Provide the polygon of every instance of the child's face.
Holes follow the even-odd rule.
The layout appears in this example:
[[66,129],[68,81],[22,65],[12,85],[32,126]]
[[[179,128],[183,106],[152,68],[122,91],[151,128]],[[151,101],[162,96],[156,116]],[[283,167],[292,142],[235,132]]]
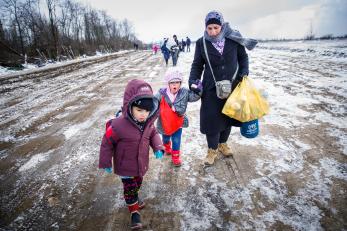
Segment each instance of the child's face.
[[180,88],[181,84],[181,82],[177,81],[173,82],[170,82],[169,85],[170,92],[173,94],[176,94]]
[[142,122],[146,121],[150,113],[151,112],[144,109],[138,108],[140,107],[133,106],[132,109],[132,114],[135,119],[140,122]]

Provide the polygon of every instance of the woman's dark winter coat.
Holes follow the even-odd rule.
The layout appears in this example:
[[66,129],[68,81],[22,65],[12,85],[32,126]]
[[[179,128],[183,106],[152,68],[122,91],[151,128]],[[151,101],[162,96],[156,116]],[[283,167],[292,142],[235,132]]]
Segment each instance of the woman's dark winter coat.
[[[203,72],[203,78],[202,82],[203,86],[203,93],[201,98],[200,119],[200,131],[204,134],[216,134],[232,126],[241,126],[240,122],[222,114],[222,109],[227,99],[219,99],[216,94],[215,83],[205,55],[203,43],[203,38],[201,38],[196,42],[196,46],[194,58],[191,68],[189,80],[189,86],[199,78],[200,80]],[[216,81],[225,80],[231,80],[233,84],[233,90],[241,80],[244,75],[248,75],[249,71],[248,66],[248,56],[243,46],[225,37],[225,43],[222,56],[210,41],[206,40],[206,45],[209,58],[216,80]],[[234,80],[232,79],[237,67],[237,61],[239,65],[239,70]]]

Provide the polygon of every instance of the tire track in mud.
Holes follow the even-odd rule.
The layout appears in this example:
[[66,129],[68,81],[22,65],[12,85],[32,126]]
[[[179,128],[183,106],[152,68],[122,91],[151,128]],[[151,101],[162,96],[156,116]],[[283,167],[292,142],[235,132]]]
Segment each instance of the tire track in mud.
[[[20,174],[14,174],[14,176],[7,176],[2,174],[2,179],[6,178],[1,191],[1,195],[7,195],[6,198],[2,197],[2,201],[8,201],[8,208],[4,207],[6,203],[2,203],[1,214],[5,214],[7,225],[14,218],[35,204],[38,206],[32,208],[36,216],[40,216],[42,218],[34,218],[34,215],[25,214],[23,219],[31,219],[35,220],[47,218],[47,223],[53,219],[46,216],[45,211],[55,211],[51,216],[58,218],[62,208],[58,209],[61,205],[61,200],[71,201],[71,203],[82,203],[80,206],[85,206],[78,198],[80,193],[80,186],[89,188],[87,184],[92,184],[91,189],[93,189],[95,181],[90,178],[78,177],[80,174],[85,175],[87,170],[92,168],[95,163],[88,163],[84,166],[82,171],[71,169],[69,165],[60,164],[67,158],[58,153],[71,150],[72,154],[66,153],[73,159],[78,158],[78,151],[81,146],[78,142],[68,141],[61,136],[61,142],[55,147],[50,155],[53,159],[42,162],[34,173],[39,175],[48,170],[48,175],[42,178],[22,177],[18,178]],[[110,95],[122,95],[123,91],[115,92],[114,84],[124,86],[129,78],[124,76],[132,70],[113,73],[113,62],[108,66],[109,70],[104,71],[101,75],[110,76],[101,80],[98,76],[94,76],[95,82],[92,78],[82,84],[85,84],[74,91],[78,92],[85,91],[93,93],[95,97],[84,102],[85,106],[79,104],[80,98],[65,100],[66,106],[49,112],[36,121],[37,125],[30,128],[30,132],[20,135],[29,136],[35,134],[38,138],[38,143],[28,146],[29,152],[26,154],[22,152],[21,155],[28,159],[28,154],[31,156],[38,152],[34,151],[36,145],[42,146],[39,140],[43,138],[49,141],[60,133],[62,129],[70,123],[79,123],[87,118],[94,119],[95,110],[100,107],[103,98],[109,102]],[[144,69],[148,63],[154,66],[154,63],[158,63],[158,58],[154,59],[149,53],[140,53],[129,58],[133,61],[129,64],[129,59],[122,61],[117,68],[122,69],[125,65],[129,70],[133,67]],[[7,148],[7,152],[13,152],[8,157],[3,160],[2,164],[6,162],[12,169],[6,172],[15,173],[18,169],[15,164],[18,160],[15,153],[19,150]],[[12,210],[17,207],[24,203],[19,195],[25,195],[32,194],[32,202],[26,204],[21,211]],[[67,174],[70,174],[70,181],[76,180],[74,184],[76,189],[69,194],[65,194],[63,188],[70,188],[69,184],[66,184]],[[99,127],[100,120],[96,117],[96,121],[91,123],[93,127],[89,132],[94,133]],[[49,179],[52,171],[55,172],[54,180],[49,183],[48,186],[40,190],[45,183],[45,179]],[[64,112],[66,107],[71,107],[75,107],[74,110],[68,112],[67,115],[61,118],[54,117]],[[50,201],[58,201],[56,210],[54,204],[47,207],[47,200],[43,200],[38,198],[54,198]],[[92,139],[92,144],[85,143],[82,147],[87,145],[96,147],[99,145],[93,143],[101,138],[94,135]],[[52,120],[53,116],[53,124],[42,130],[38,127],[42,124]],[[22,227],[39,227],[40,225],[35,222],[29,222]],[[13,227],[20,227],[21,221],[12,223]],[[55,188],[59,189],[59,193],[54,193],[50,192]],[[114,111],[113,107],[109,105],[108,111]],[[75,201],[68,196],[74,194]],[[141,71],[146,75],[148,68]],[[25,185],[19,187],[17,182],[20,182]],[[84,110],[84,116],[78,113]],[[48,152],[53,147],[46,147]],[[51,102],[52,98],[48,98],[47,102]],[[61,166],[63,171],[57,171]],[[41,192],[41,197],[35,192]],[[44,152],[43,147],[39,152]],[[88,192],[83,195],[88,197]],[[21,148],[20,144],[15,146]],[[61,183],[58,179],[64,180]],[[40,105],[35,110],[40,109]],[[125,87],[119,87],[120,90]],[[82,218],[77,221],[81,222]],[[93,86],[89,86],[92,82]],[[72,224],[67,224],[67,227]],[[9,161],[10,158],[13,162]]]
[[[30,115],[38,115],[39,117],[48,118],[57,114],[60,114],[65,107],[64,105],[60,106],[59,103],[62,104],[69,105],[72,97],[77,98],[71,102],[76,101],[83,99],[85,92],[93,91],[93,82],[93,78],[89,78],[85,80],[86,76],[95,76],[96,73],[91,66],[90,69],[93,69],[82,75],[77,73],[77,75],[62,76],[56,85],[57,81],[51,84],[52,86],[37,92],[38,93],[30,92],[29,95],[35,94],[27,100],[23,95],[23,100],[19,104],[15,104],[10,108],[5,108],[15,114]],[[9,128],[10,125],[14,125],[18,123],[18,116],[15,115],[15,119],[6,119],[0,126],[1,129],[5,128]],[[23,133],[13,135],[16,137],[30,133],[31,127],[35,127],[35,123],[40,123],[41,118],[37,118],[36,120],[32,121],[33,125],[29,124]],[[128,60],[121,60],[121,64],[116,58],[116,61],[107,64],[104,68],[107,68],[114,65],[124,65]],[[74,82],[80,82],[72,87],[69,81],[65,81],[68,79],[74,79]],[[102,81],[99,80],[99,86],[110,80],[106,78]],[[103,71],[99,76],[105,75],[108,76],[112,70],[107,72]],[[37,105],[30,105],[28,101],[35,103]],[[35,102],[32,100],[36,98],[39,99]],[[28,121],[28,119],[21,117],[24,120]],[[69,91],[63,88],[69,88]],[[12,128],[12,132],[16,131]],[[121,74],[118,70],[118,75]],[[57,108],[57,100],[58,101],[58,107]]]
[[[45,113],[40,112],[41,116],[39,117],[35,120],[28,126],[27,126],[25,130],[20,130],[14,135],[19,139],[21,136],[28,137],[33,133],[37,132],[41,130],[40,125],[47,123],[49,121],[51,121],[51,123],[58,123],[62,119],[56,118],[56,116],[62,114],[60,113],[64,113],[66,107],[71,107],[71,106],[79,103],[84,96],[82,95],[75,99],[73,97],[72,100],[65,100],[63,99],[64,104],[62,107],[58,105],[58,107],[52,107],[52,110]],[[29,112],[34,111],[38,111],[38,108],[44,108],[47,107],[47,102],[52,102],[51,97],[49,98],[44,102],[40,102],[37,108],[33,107],[34,109],[25,114],[31,115],[30,114]],[[103,83],[109,80],[105,80],[102,82],[98,82],[96,86],[97,87],[90,87],[92,91],[97,89],[101,87],[98,86],[105,84]],[[82,107],[80,111],[91,111],[84,107],[86,106],[81,105],[78,107]],[[72,117],[70,115],[71,122],[76,122],[73,118],[79,117],[76,115]],[[89,83],[84,83],[85,86],[81,86],[80,89],[87,88]],[[19,123],[14,121],[14,125],[18,127]],[[17,150],[16,149],[11,152],[16,154]],[[22,149],[23,148],[19,145],[18,149]],[[101,92],[95,92],[98,94]],[[14,157],[12,158],[16,159],[18,158]],[[16,129],[11,129],[12,131]],[[120,75],[123,73],[119,73]]]
[[26,71],[20,74],[9,74],[8,76],[4,76],[0,78],[0,85],[3,86],[7,84],[12,85],[15,83],[30,79],[38,79],[45,78],[43,79],[53,78],[59,76],[63,74],[69,73],[77,70],[77,71],[91,65],[104,62],[109,60],[116,59],[123,56],[133,53],[134,52],[127,52],[122,54],[113,54],[102,57],[94,57],[90,59],[77,61],[73,61],[70,63],[54,66],[49,66],[34,70]]
[[[105,72],[101,69],[106,68],[115,65],[125,65],[128,59],[125,58],[121,59],[123,56],[114,61],[110,61],[103,65],[96,68],[93,66],[88,67],[87,71],[81,74],[77,72],[76,74],[71,73],[68,75],[62,75],[58,77],[53,80],[48,80],[42,81],[41,79],[39,83],[28,83],[29,85],[33,85],[34,89],[28,91],[20,92],[13,91],[11,94],[15,96],[16,102],[14,103],[9,103],[5,102],[4,105],[11,105],[11,107],[6,107],[1,110],[2,114],[5,112],[12,111],[9,109],[18,110],[18,107],[22,107],[26,108],[30,112],[35,111],[37,109],[31,105],[26,105],[28,104],[36,99],[38,100],[35,103],[39,106],[42,104],[47,105],[49,101],[54,101],[58,97],[63,98],[78,90],[78,85],[76,84],[82,85],[81,90],[83,90],[83,87],[88,87],[86,81],[95,81],[93,79],[97,72]],[[99,73],[99,76],[103,76],[103,73]],[[8,101],[11,101],[11,95],[8,99]],[[26,96],[30,95],[29,100]],[[22,94],[22,96],[18,96],[18,94]],[[24,78],[23,81],[27,81]],[[57,95],[58,92],[61,95]],[[29,110],[34,108],[35,110]],[[92,78],[88,77],[91,76]]]

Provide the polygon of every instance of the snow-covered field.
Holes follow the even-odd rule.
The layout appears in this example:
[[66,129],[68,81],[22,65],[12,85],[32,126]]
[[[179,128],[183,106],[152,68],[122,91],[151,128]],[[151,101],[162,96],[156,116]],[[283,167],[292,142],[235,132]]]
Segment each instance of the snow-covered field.
[[[205,138],[199,131],[199,102],[191,103],[187,112],[190,119],[190,127],[184,130],[182,143],[183,165],[179,168],[172,167],[168,155],[162,161],[151,158],[151,168],[145,178],[141,195],[147,202],[147,207],[141,212],[146,230],[347,230],[347,121],[346,117],[347,93],[347,40],[329,41],[261,43],[254,51],[249,52],[250,74],[260,88],[266,91],[272,112],[260,121],[260,135],[254,139],[242,138],[237,128],[233,128],[229,141],[234,151],[234,158],[219,158],[213,167],[203,168],[201,163],[207,151]],[[105,120],[121,106],[124,87],[129,79],[140,78],[150,82],[156,91],[164,85],[163,76],[166,68],[160,55],[152,55],[148,52],[124,53],[117,58],[94,64],[62,74],[57,73],[36,77],[30,74],[1,80],[0,159],[1,202],[0,213],[0,228],[17,230],[127,230],[129,223],[129,216],[122,197],[122,187],[119,178],[97,170],[98,151]],[[181,53],[178,66],[187,81],[194,52]]]

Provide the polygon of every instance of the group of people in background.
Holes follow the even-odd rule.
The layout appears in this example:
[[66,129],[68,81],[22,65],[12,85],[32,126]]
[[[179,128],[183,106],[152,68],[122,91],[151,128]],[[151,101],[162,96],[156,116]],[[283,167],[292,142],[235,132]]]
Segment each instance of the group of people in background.
[[189,37],[186,37],[186,40],[182,39],[180,43],[179,44],[180,51],[185,52],[190,52],[190,49],[191,41]]
[[173,35],[172,39],[168,38],[164,38],[163,43],[160,49],[163,55],[166,65],[166,67],[171,56],[172,60],[173,66],[176,66],[177,64],[178,59],[180,51],[181,52],[186,52],[184,51],[190,52],[190,49],[191,41],[189,37],[186,37],[186,40],[182,39],[183,40],[179,41],[176,35]]

